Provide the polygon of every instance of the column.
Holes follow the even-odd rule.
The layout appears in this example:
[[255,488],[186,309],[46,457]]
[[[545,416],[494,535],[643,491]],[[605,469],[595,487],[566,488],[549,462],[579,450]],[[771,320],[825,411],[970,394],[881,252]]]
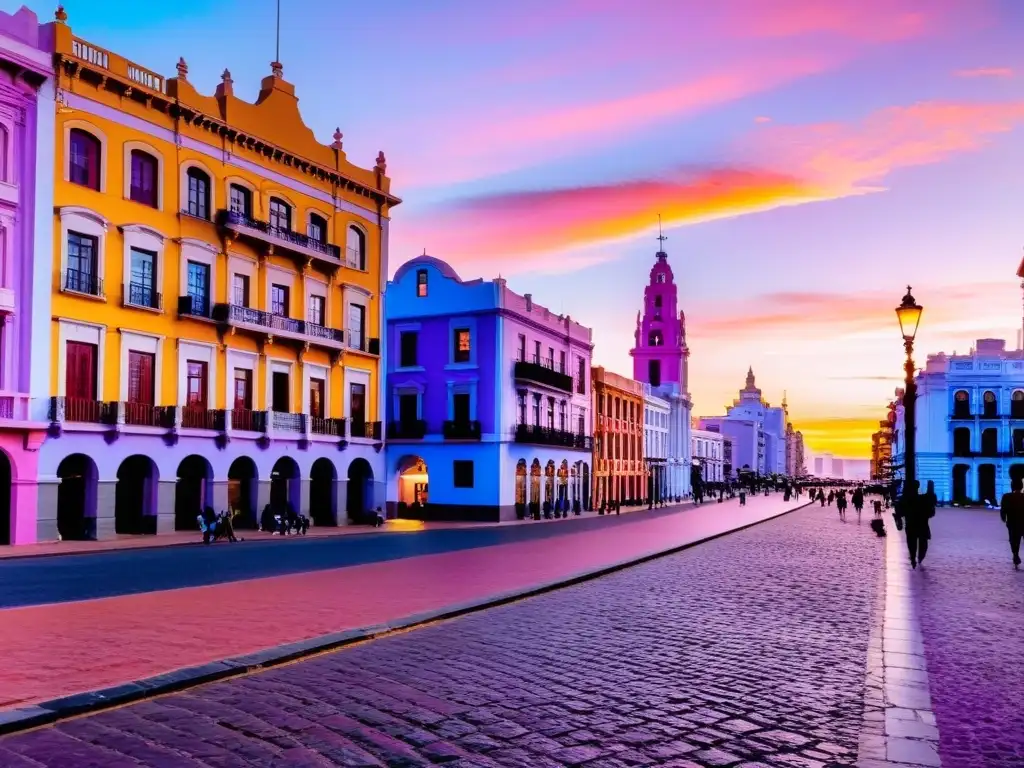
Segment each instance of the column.
[[225,480],[219,480],[217,481],[208,481],[211,487],[211,492],[210,496],[212,506],[217,513],[229,510],[228,489],[229,483]]
[[58,492],[60,479],[56,477],[40,477],[38,483],[37,497],[36,542],[43,542],[56,541],[58,537],[57,515],[58,503]]
[[116,532],[115,527],[116,481],[98,481],[95,514],[95,540],[104,540],[113,538]]
[[307,478],[300,478],[299,483],[299,495],[298,514],[306,516],[310,516],[310,480]]
[[156,505],[156,533],[160,535],[175,532],[175,513],[177,482],[169,480],[158,481]]
[[337,525],[342,526],[349,524],[347,506],[348,498],[347,500],[348,479],[343,480],[336,480],[334,484],[334,490],[336,501],[336,519]]
[[256,482],[256,510],[257,520],[261,520],[264,508],[270,503],[270,491],[271,481],[261,479]]

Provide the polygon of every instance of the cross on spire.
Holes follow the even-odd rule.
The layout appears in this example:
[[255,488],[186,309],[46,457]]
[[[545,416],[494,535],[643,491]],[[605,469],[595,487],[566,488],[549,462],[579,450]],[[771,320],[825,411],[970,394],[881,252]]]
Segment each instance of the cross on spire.
[[659,246],[659,250],[664,250],[664,242],[669,238],[663,234],[662,225],[662,221],[661,214],[658,214],[659,232],[658,240],[660,244]]

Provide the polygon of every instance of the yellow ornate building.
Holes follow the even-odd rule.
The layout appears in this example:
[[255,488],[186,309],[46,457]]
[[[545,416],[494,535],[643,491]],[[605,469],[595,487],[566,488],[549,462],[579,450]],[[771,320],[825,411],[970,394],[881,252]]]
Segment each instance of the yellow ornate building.
[[593,367],[591,375],[593,398],[594,427],[593,456],[594,471],[593,490],[594,505],[596,509],[615,504],[625,505],[647,503],[649,471],[644,456],[644,392],[642,383],[606,370],[602,367]]
[[203,95],[190,81],[184,59],[170,79],[74,36],[60,10],[53,31],[57,89],[52,326],[52,430],[40,457],[39,540],[194,529],[200,508],[235,509],[242,524],[255,525],[266,506],[291,507],[328,526],[384,503],[381,417],[381,335],[390,209],[401,202],[391,192],[383,152],[369,170],[348,162],[338,130],[331,145],[320,144],[301,118],[294,88],[275,61],[253,104],[237,97],[227,69],[213,95]]

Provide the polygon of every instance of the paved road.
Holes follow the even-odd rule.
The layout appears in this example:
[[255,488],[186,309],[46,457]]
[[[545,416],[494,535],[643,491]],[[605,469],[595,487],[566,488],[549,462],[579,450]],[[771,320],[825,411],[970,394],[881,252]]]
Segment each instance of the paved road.
[[494,766],[620,768],[631,766],[723,766],[807,768],[854,764],[862,717],[869,624],[877,599],[883,545],[863,526],[844,524],[817,510],[804,510],[671,556],[581,585],[259,674],[0,739],[0,766],[165,766],[179,768],[250,766],[423,766],[441,762],[454,768]]
[[594,517],[557,523],[462,529],[448,529],[402,533],[368,533],[364,535],[287,541],[275,539],[232,545],[135,549],[51,557],[0,559],[0,608],[56,603],[239,581],[248,579],[307,572],[547,538],[635,522],[680,511],[688,505],[617,516]]
[[1016,768],[1024,764],[1024,571],[1014,572],[1006,532],[995,511],[940,509],[932,524],[933,537],[924,568],[913,574],[934,707],[940,734],[940,753],[946,766],[984,766],[988,768]]

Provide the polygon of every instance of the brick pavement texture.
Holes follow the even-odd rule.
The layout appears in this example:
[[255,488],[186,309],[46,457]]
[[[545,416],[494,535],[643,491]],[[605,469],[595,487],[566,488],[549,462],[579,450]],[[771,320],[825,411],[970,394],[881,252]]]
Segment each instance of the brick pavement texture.
[[924,567],[913,574],[933,705],[940,733],[939,750],[945,767],[1020,768],[1024,763],[1024,571],[1014,572],[1005,528],[995,511],[940,509],[931,526],[933,535]]
[[797,505],[776,495],[740,507],[737,502],[710,505],[663,516],[638,516],[635,522],[601,527],[550,537],[497,546],[240,582],[58,604],[0,610],[0,707],[8,708],[110,686],[336,632],[372,627],[521,589],[536,587],[716,535],[781,513]]
[[864,526],[840,523],[831,515],[810,509],[597,580],[271,670],[0,739],[0,766],[148,766],[228,768],[235,766],[447,766],[454,768],[587,766],[593,768],[728,766],[802,768],[854,765],[862,719],[869,628],[878,599],[883,544]]

